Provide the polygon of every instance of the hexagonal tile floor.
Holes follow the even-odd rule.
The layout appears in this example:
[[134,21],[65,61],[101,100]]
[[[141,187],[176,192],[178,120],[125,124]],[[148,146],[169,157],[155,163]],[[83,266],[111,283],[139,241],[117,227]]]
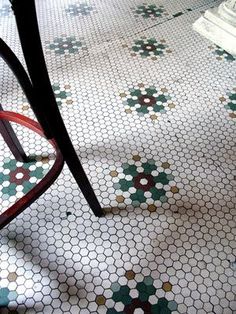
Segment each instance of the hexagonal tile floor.
[[[48,191],[0,232],[0,313],[21,313],[142,314],[193,313],[236,314],[236,223],[235,173],[236,63],[233,57],[192,30],[192,24],[207,8],[218,5],[219,1],[201,0],[153,1],[133,0],[36,0],[43,46],[53,89],[60,110],[77,151],[106,215],[99,219],[93,215],[66,166]],[[36,157],[28,164],[17,163],[1,139],[0,162],[0,203],[2,212],[42,179],[54,161],[53,149],[45,141],[20,127],[14,126],[27,153]],[[3,107],[34,118],[28,103],[13,76],[1,60],[1,101]],[[13,14],[8,1],[0,0],[0,17],[1,35],[22,60],[22,56]]]

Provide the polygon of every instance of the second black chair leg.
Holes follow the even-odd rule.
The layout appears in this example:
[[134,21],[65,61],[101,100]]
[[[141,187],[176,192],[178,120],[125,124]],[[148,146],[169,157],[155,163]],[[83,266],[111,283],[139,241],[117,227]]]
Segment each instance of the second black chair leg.
[[[30,160],[29,159],[25,153],[15,133],[11,125],[8,121],[2,121],[4,120],[0,121],[0,133],[17,161],[23,162],[27,162]],[[3,109],[0,103],[0,111],[4,110]]]
[[[104,216],[104,214],[96,196],[92,187],[83,168],[73,147],[71,143],[67,140],[61,139],[56,139],[57,143],[68,166],[78,185],[80,189],[88,203],[93,212],[94,212],[95,216],[100,217]],[[60,133],[60,137],[63,138],[63,133],[61,129]]]

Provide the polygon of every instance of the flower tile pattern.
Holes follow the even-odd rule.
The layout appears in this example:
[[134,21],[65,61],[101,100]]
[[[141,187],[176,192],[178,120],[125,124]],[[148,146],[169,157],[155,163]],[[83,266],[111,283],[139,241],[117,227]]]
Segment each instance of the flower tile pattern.
[[[49,160],[46,158],[38,158],[37,156],[38,161],[36,160],[31,162],[25,163],[18,162],[14,159],[8,158],[3,159],[0,163],[0,195],[5,205],[6,204],[14,203],[17,199],[21,197],[28,192],[45,176],[49,169]],[[32,160],[34,159],[32,155]]]
[[[59,37],[54,39],[52,43],[47,46],[47,48],[54,51],[56,53],[54,54],[65,55],[71,54],[78,53],[82,48],[82,42],[76,39],[76,37],[72,36],[68,36],[70,37]],[[86,48],[84,47],[83,47],[84,50]]]
[[[159,200],[162,203],[167,200],[166,193],[170,188],[169,185],[171,180],[173,182],[173,177],[169,170],[166,166],[167,162],[160,164],[159,170],[153,158],[146,160],[135,154],[130,162],[122,164],[121,168],[123,172],[119,173],[118,171],[111,171],[110,175],[113,177],[117,176],[118,180],[114,184],[114,188],[119,191],[125,193],[132,201],[132,206],[138,206],[143,203],[154,203]],[[122,194],[116,197],[122,200]]]
[[134,56],[140,55],[143,59],[149,57],[153,60],[157,60],[158,57],[162,57],[163,56],[167,53],[171,53],[173,51],[169,49],[165,39],[161,39],[160,41],[156,41],[158,40],[154,38],[142,38],[144,39],[135,40],[133,45],[131,49],[132,53],[131,55]]
[[[92,0],[86,1],[49,0],[36,2],[39,26],[49,74],[61,113],[77,153],[106,215],[101,218],[94,217],[66,165],[55,183],[38,199],[0,232],[0,314],[14,313],[91,314],[124,313],[141,314],[147,313],[196,314],[235,314],[236,259],[235,238],[235,177],[235,82],[236,64],[229,55],[213,45],[209,50],[209,43],[192,30],[192,25],[205,10],[220,3],[207,0],[179,0],[170,2],[131,0]],[[13,126],[28,155],[43,156],[31,165],[17,164],[0,136],[0,207],[3,212],[33,183],[47,171],[54,159],[52,147],[46,141],[20,126]],[[0,87],[0,103],[10,111],[20,112],[31,118],[36,119],[18,84],[1,59]],[[1,36],[22,60],[21,50],[17,36],[14,14],[10,13],[11,18],[1,17]],[[9,6],[9,0],[0,0],[0,7]],[[141,6],[140,13],[134,12]]]
[[83,15],[81,16],[86,16],[90,15],[94,8],[86,3],[81,3],[79,4],[70,4],[66,9],[66,11],[69,15],[74,16]]
[[235,58],[230,54],[220,47],[218,46],[210,46],[209,48],[211,49],[213,53],[216,57],[216,59],[220,61],[220,60],[224,60],[230,62],[235,61]]
[[[111,314],[122,313],[126,314],[137,313],[148,313],[152,314],[161,313],[171,314],[172,312],[177,310],[178,304],[173,300],[169,301],[164,297],[158,299],[156,298],[155,302],[150,302],[151,297],[156,295],[156,290],[152,276],[145,276],[143,281],[136,283],[131,289],[128,284],[126,285],[120,285],[119,282],[111,284],[112,296],[112,300],[116,303],[122,303],[122,311],[118,311],[114,308],[107,309],[107,314]],[[134,295],[137,297],[132,297]]]
[[72,94],[70,90],[70,86],[69,84],[65,85],[56,83],[52,85],[53,90],[56,98],[57,103],[59,107],[63,105],[69,105],[73,104],[72,95]]
[[162,114],[168,112],[166,111],[175,108],[175,104],[173,102],[172,98],[169,94],[168,89],[164,88],[164,87],[159,89],[154,86],[146,86],[143,84],[138,84],[138,86],[128,90],[128,91],[120,94],[123,100],[123,104],[125,105],[125,109],[126,113],[130,113],[136,111],[140,115],[149,115],[152,120],[158,119],[158,114]]
[[225,98],[224,96],[220,97],[220,101],[225,104],[224,105],[225,109],[227,109],[229,113],[229,117],[234,119],[235,117],[236,119],[236,88],[233,88],[232,91],[228,92]]
[[168,15],[168,14],[162,5],[158,6],[157,6],[154,4],[142,4],[144,5],[140,5],[133,9],[135,13],[137,16],[141,16],[145,19],[151,18],[154,19],[159,17],[163,17],[163,15]]

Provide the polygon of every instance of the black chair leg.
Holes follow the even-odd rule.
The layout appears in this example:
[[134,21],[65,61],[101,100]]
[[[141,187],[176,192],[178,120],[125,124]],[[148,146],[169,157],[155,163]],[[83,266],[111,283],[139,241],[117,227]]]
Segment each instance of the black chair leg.
[[52,133],[53,137],[57,144],[62,154],[64,159],[73,175],[83,194],[94,213],[98,217],[104,216],[104,214],[82,166],[75,151],[59,111],[51,85],[49,78],[41,44],[34,1],[22,0],[12,0],[12,6],[15,13],[18,31],[25,59],[37,101],[34,105],[40,106],[40,110],[36,110],[39,120],[46,117]]
[[[9,122],[7,121],[0,120],[0,133],[14,156],[16,160],[20,161],[21,162],[29,162],[29,159],[25,153],[13,129]],[[0,111],[4,110],[3,109],[0,103]]]
[[[0,56],[7,64],[17,79],[28,101],[31,105],[32,110],[33,110],[35,115],[37,116],[37,114],[40,109],[40,107],[34,105],[35,102],[36,104],[37,99],[35,99],[34,94],[33,87],[30,80],[28,75],[25,70],[23,66],[18,59],[14,53],[6,43],[0,38]],[[50,127],[45,117],[39,117],[38,121],[42,127],[44,132],[44,133],[48,139],[52,138],[51,132],[50,131]]]

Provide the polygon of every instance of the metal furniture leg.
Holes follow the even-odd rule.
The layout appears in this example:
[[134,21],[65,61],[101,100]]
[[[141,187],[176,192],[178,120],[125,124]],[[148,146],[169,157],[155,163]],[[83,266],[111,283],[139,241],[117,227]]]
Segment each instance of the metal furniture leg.
[[40,110],[37,111],[37,118],[41,118],[46,117],[53,136],[67,164],[82,192],[92,210],[97,217],[103,216],[104,214],[81,164],[75,151],[59,111],[51,85],[44,57],[39,32],[35,4],[34,0],[12,0],[11,2],[15,15],[20,39],[25,59],[37,101]]
[[[0,133],[14,156],[16,159],[17,160],[21,162],[27,162],[30,160],[29,159],[25,153],[15,133],[11,125],[8,121],[0,120]],[[0,111],[3,111],[1,104],[0,105]]]
[[36,105],[38,99],[34,97],[34,94],[33,87],[30,80],[28,75],[25,70],[23,66],[14,53],[6,43],[0,38],[0,56],[6,63],[12,71],[16,78],[17,78],[18,82],[22,89],[27,99],[30,104],[32,109],[37,117],[40,124],[43,128],[44,132],[45,135],[48,139],[52,137],[49,124],[48,123],[46,118],[39,115],[38,114],[38,110],[40,110],[39,106]]

